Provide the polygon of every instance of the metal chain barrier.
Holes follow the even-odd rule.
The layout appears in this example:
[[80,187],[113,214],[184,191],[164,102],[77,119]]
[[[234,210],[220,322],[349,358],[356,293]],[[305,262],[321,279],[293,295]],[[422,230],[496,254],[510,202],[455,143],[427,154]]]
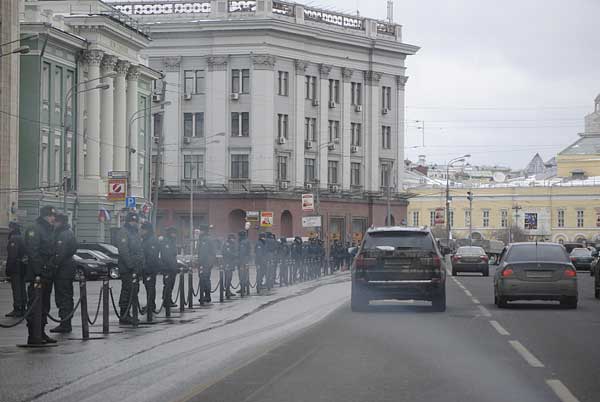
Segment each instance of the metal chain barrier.
[[159,309],[158,310],[154,310],[154,314],[158,315],[159,314],[161,313],[164,307],[164,299]]
[[[179,300],[180,293],[178,290],[176,293],[177,295],[174,301],[172,302],[175,304],[177,304]],[[179,289],[179,282],[177,282],[177,287],[174,282],[173,290],[174,289]],[[180,281],[180,276],[181,275],[177,274],[177,280]]]
[[89,319],[89,314],[86,314],[88,319],[88,323],[93,326],[96,322],[98,318],[100,309],[101,303],[103,296],[102,297],[102,292],[100,292],[97,307],[97,311],[96,311],[94,319],[92,320]]
[[10,324],[0,324],[0,328],[5,328],[7,329],[12,328],[17,326],[27,319],[31,315],[34,310],[34,307],[36,307],[38,302],[40,301],[40,297],[38,295],[34,300],[32,304],[29,309],[25,312],[24,316],[19,318],[19,320],[14,323]]
[[219,288],[221,283],[221,280],[219,280],[216,286],[212,291],[211,289],[211,293],[215,293]]
[[57,319],[54,317],[49,313],[47,315],[48,318],[53,321],[60,324],[68,321],[71,320],[81,303],[81,298],[79,298],[72,311],[68,314],[66,318],[62,319]]
[[201,278],[199,274],[198,282],[198,286],[196,291],[195,292],[192,288],[192,293],[194,297],[197,297],[199,295],[201,284]]

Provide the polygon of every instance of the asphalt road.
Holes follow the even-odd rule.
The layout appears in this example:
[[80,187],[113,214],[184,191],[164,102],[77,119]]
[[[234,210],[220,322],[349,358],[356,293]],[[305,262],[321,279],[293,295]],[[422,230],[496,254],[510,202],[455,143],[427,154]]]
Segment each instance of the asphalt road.
[[578,310],[565,310],[551,303],[517,303],[502,311],[493,304],[492,277],[469,276],[449,277],[447,282],[448,310],[444,313],[433,313],[426,304],[390,302],[378,303],[365,313],[351,313],[348,303],[337,310],[321,323],[204,389],[178,401],[300,401],[409,401],[414,402],[487,401],[565,401],[600,401],[600,383],[596,380],[600,364],[600,350],[596,345],[600,337],[600,302],[593,298],[592,281],[587,273],[579,272],[580,304]]

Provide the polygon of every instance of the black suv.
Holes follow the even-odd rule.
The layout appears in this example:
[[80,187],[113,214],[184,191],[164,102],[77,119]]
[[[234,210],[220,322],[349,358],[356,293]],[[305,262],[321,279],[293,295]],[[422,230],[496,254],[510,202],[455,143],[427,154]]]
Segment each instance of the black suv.
[[446,307],[445,281],[446,275],[443,258],[430,229],[425,229],[401,227],[381,227],[368,230],[358,251],[352,267],[351,307],[353,311],[362,311],[366,309],[370,300],[394,299],[401,300],[420,300],[431,301],[433,309],[437,311],[445,311]]

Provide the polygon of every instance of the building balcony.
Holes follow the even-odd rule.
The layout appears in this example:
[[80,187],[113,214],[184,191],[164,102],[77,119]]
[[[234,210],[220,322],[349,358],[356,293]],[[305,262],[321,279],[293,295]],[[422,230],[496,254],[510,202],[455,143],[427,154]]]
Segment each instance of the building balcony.
[[230,178],[228,182],[228,190],[231,192],[249,192],[251,188],[251,180],[246,178]]

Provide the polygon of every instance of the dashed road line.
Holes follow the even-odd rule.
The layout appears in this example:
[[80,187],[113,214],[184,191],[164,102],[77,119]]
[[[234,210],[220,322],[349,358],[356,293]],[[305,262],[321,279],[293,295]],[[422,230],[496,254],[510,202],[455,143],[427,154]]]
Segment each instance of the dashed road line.
[[512,340],[508,343],[517,351],[530,366],[534,367],[541,368],[545,367],[543,363],[538,359],[523,345],[518,341]]
[[465,289],[464,291],[465,293],[468,297],[472,297],[473,296],[471,292],[469,290]]
[[492,326],[500,335],[505,336],[509,336],[510,334],[509,332],[496,321],[494,320],[490,320],[489,322]]
[[472,298],[473,303],[476,304],[480,304],[480,301],[478,299],[474,298]]
[[553,379],[549,379],[545,381],[548,385],[554,392],[562,402],[580,402],[560,380]]
[[478,307],[481,312],[483,316],[487,317],[491,317],[492,315],[490,311],[486,308],[484,306],[478,305]]

